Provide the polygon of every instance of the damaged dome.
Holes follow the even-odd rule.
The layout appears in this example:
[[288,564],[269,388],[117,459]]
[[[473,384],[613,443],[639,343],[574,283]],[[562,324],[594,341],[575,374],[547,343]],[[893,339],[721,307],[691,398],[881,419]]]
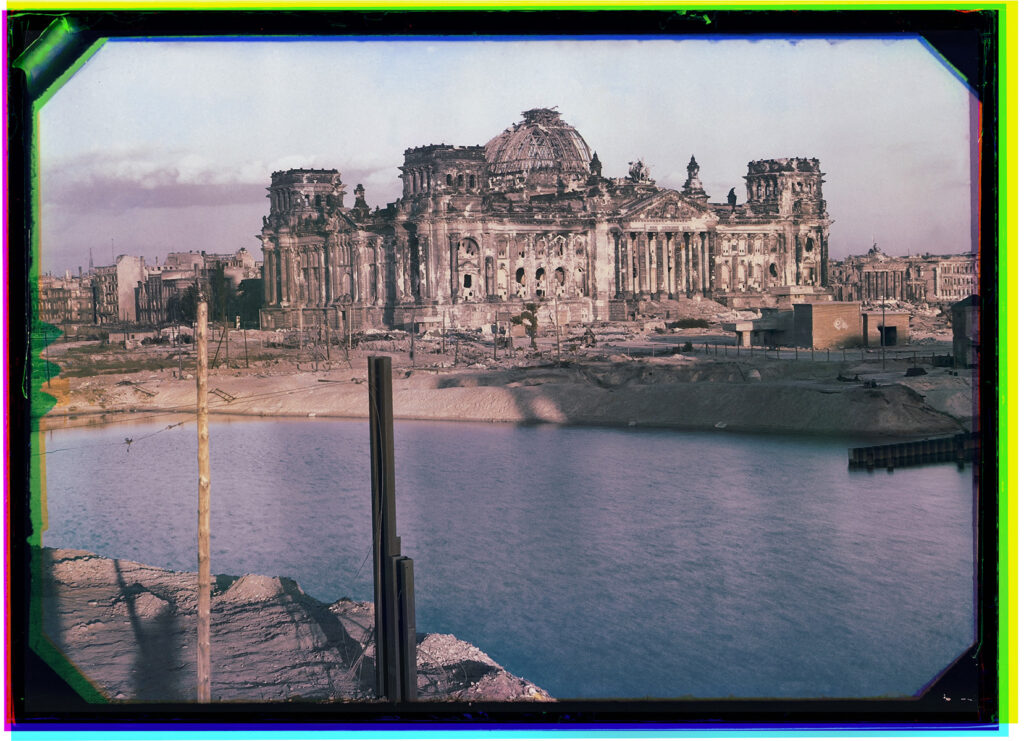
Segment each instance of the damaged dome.
[[556,173],[569,178],[588,176],[591,154],[589,147],[577,130],[562,120],[560,114],[555,109],[537,108],[523,112],[524,120],[507,129],[489,141],[485,146],[485,155],[489,172],[492,176],[527,175],[538,172]]

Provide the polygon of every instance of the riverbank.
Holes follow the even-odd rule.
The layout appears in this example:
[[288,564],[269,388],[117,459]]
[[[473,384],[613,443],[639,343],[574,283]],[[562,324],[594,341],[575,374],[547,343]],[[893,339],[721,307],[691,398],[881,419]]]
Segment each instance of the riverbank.
[[[106,559],[85,551],[58,549],[38,550],[43,633],[105,699],[115,702],[192,702],[196,695],[196,574],[169,571],[129,561]],[[211,609],[211,696],[214,702],[338,701],[375,701],[373,604],[342,599],[328,605],[310,597],[291,579],[255,575],[219,576],[213,578]],[[418,698],[425,701],[549,701],[553,698],[532,683],[512,675],[477,648],[448,634],[417,634]]]
[[[279,358],[254,361],[250,368],[222,367],[209,371],[210,409],[212,414],[357,418],[367,417],[366,355],[390,355],[394,362],[394,414],[399,419],[664,427],[699,430],[724,429],[749,432],[905,436],[954,433],[970,429],[973,415],[973,372],[930,367],[925,375],[906,377],[911,360],[889,361],[884,371],[877,356],[845,362],[761,357],[741,355],[713,357],[696,353],[679,353],[665,357],[582,357],[559,363],[545,357],[497,362],[463,351],[473,363],[458,366],[423,353],[417,365],[402,351],[369,349],[351,353],[348,360],[314,369]],[[59,376],[42,389],[56,397],[57,404],[40,423],[44,428],[79,425],[83,419],[114,422],[128,417],[195,413],[195,381],[186,364],[180,375],[176,367],[123,373]]]

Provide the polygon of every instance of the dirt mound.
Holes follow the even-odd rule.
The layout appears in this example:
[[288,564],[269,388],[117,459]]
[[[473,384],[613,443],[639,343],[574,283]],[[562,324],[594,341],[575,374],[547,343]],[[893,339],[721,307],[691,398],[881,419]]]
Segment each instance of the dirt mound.
[[[191,702],[196,696],[197,574],[163,570],[127,561],[106,559],[84,551],[45,549],[32,552],[41,580],[35,587],[42,600],[42,633],[104,699],[117,701]],[[375,701],[373,605],[343,600],[328,606],[304,594],[292,579],[246,574],[221,593],[214,592],[211,608],[211,695],[214,701]],[[417,658],[419,694],[425,700],[549,700],[549,696],[533,684],[512,675],[477,648],[450,635],[419,635]],[[232,577],[218,577],[214,583],[228,584]]]

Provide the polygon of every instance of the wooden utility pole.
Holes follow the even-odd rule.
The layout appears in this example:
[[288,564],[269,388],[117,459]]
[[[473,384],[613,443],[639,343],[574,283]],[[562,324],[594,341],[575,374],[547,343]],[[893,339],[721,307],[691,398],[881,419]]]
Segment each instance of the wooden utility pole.
[[494,361],[496,361],[498,356],[498,338],[499,334],[498,329],[499,329],[498,320],[498,313],[496,312],[494,316],[494,326],[493,337],[494,341],[493,356]]
[[242,329],[243,333],[243,343],[245,355],[245,366],[248,370],[249,366],[249,362],[247,349],[247,345],[246,330],[244,325]]
[[197,345],[197,411],[198,445],[198,626],[197,671],[198,686],[197,699],[200,703],[210,703],[210,492],[210,469],[208,425],[207,350],[207,302],[201,299],[197,307],[196,341]]

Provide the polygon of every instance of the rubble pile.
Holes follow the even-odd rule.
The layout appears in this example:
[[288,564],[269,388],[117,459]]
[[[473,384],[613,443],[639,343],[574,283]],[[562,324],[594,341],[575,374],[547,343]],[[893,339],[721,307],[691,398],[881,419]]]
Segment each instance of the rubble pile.
[[[44,548],[36,553],[42,603],[42,633],[102,695],[112,701],[189,702],[196,698],[197,575],[160,569],[129,561],[107,559],[85,551]],[[375,701],[374,605],[343,599],[328,605],[309,596],[291,579],[258,575],[220,576],[213,579],[211,607],[211,694],[213,701]],[[511,675],[478,648],[449,635],[417,634],[418,697],[423,700],[549,701],[551,696],[530,682]]]

